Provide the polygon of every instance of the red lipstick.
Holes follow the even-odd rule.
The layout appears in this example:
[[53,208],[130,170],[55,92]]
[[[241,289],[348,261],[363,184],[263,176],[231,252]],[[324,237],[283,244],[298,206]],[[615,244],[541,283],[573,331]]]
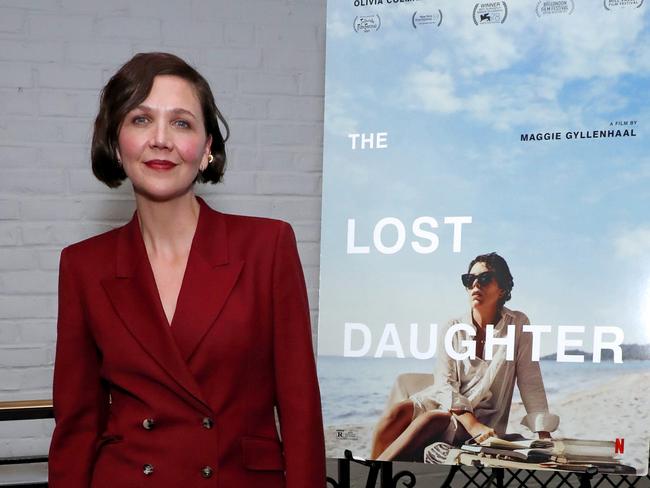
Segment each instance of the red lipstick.
[[160,170],[169,170],[174,168],[177,164],[167,160],[163,160],[155,159],[153,160],[149,160],[144,162],[144,164],[153,169]]

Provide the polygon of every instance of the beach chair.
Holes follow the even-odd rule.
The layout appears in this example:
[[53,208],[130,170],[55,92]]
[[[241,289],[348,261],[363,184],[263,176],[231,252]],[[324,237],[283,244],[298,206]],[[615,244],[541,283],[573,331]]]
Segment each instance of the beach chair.
[[425,373],[405,373],[398,375],[391,389],[386,406],[386,410],[393,405],[407,399],[413,394],[430,386],[434,383],[434,378],[433,374]]

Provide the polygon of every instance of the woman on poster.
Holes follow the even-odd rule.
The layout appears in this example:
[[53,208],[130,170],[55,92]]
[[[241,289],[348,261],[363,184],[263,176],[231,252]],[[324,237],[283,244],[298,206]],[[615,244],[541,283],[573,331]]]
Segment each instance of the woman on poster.
[[[49,487],[54,488],[103,488],[148,486],[171,488],[200,486],[290,488],[325,487],[324,445],[319,391],[317,383],[306,290],[293,232],[289,225],[281,221],[224,214],[213,210],[193,193],[195,181],[216,183],[222,179],[226,157],[220,123],[228,130],[205,79],[179,57],[163,53],[138,54],[120,68],[103,89],[92,141],[92,165],[95,176],[111,188],[128,178],[134,190],[137,210],[127,225],[63,249],[60,264],[58,334],[54,376],[54,407],[56,423],[49,454]],[[280,433],[275,429],[278,413]]]
[[[549,411],[539,363],[531,360],[532,335],[521,330],[529,321],[524,313],[507,309],[503,304],[510,299],[514,282],[506,261],[496,253],[477,256],[469,265],[468,272],[461,277],[470,302],[470,313],[465,317],[451,322],[449,326],[461,323],[469,325],[470,332],[462,330],[454,335],[454,350],[462,349],[461,345],[473,340],[476,347],[475,356],[457,360],[444,353],[438,353],[433,385],[392,406],[379,421],[373,440],[372,458],[385,461],[396,460],[421,460],[424,448],[433,442],[441,441],[457,445],[471,439],[478,443],[506,432],[515,382],[518,386],[527,414],[521,422],[541,438],[550,438],[550,432],[556,430],[560,419]],[[506,359],[506,345],[496,345],[492,360],[484,360],[487,324],[494,324],[494,337],[505,337],[509,324],[515,326],[515,351],[513,360]]]

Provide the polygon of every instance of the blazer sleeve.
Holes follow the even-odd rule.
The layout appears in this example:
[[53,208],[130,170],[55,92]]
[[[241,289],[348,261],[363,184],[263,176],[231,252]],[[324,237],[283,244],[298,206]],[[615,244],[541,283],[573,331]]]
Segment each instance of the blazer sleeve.
[[100,356],[95,342],[84,317],[80,287],[71,267],[67,248],[60,254],[57,338],[53,391],[54,413],[56,423],[49,451],[48,474],[50,488],[86,488],[90,486],[99,435],[103,430],[107,415],[109,400],[107,389],[102,384],[100,377]]
[[326,486],[324,440],[320,396],[312,344],[310,320],[306,289],[293,231],[289,224],[283,223],[277,238],[273,268],[274,369],[275,373],[277,405],[285,460],[286,488],[322,487]]

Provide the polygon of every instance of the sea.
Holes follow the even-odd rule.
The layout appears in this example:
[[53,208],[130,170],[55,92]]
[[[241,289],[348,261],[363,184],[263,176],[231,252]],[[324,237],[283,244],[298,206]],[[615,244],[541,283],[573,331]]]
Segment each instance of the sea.
[[[375,424],[383,412],[393,383],[399,374],[408,373],[432,373],[435,359],[423,360],[408,358],[352,358],[328,356],[319,356],[318,361],[319,380],[323,402],[323,413],[325,426],[337,426],[349,424]],[[581,390],[588,390],[626,374],[650,372],[650,360],[629,360],[618,364],[611,361],[575,363],[557,362],[553,360],[541,360],[540,365],[549,404]],[[516,386],[512,402],[520,402],[519,393]]]

